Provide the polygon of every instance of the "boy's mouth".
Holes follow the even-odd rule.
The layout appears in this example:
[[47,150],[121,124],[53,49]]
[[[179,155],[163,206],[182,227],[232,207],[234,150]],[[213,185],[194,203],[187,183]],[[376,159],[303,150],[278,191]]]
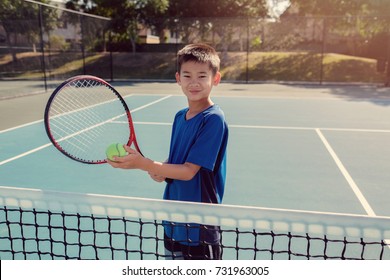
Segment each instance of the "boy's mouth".
[[199,89],[191,89],[188,91],[192,94],[197,94],[201,92],[201,90]]

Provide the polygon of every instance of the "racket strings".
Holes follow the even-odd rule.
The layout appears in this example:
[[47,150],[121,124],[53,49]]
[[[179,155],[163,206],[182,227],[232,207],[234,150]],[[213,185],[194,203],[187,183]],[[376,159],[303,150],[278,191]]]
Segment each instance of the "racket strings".
[[130,131],[125,108],[121,100],[112,89],[105,84],[94,80],[82,79],[66,84],[62,89],[58,91],[52,102],[49,113],[50,125],[50,129],[53,137],[61,148],[74,158],[89,162],[97,162],[105,160],[105,150],[108,145],[116,142],[126,144],[130,136]]
[[[66,137],[70,137],[75,136],[81,131],[83,131],[87,128],[92,128],[101,117],[97,115],[94,111],[89,108],[78,108],[80,105],[71,98],[64,99],[68,97],[69,93],[64,92],[56,98],[58,98],[56,103],[52,105],[53,112],[62,117],[58,119],[58,122],[52,122],[58,130],[53,130],[58,133],[55,137],[61,141],[67,139]],[[96,138],[100,134],[99,131],[90,130],[90,138]],[[72,95],[78,94],[80,93],[75,93],[75,88],[68,87],[68,91],[74,91]],[[83,137],[83,134],[80,133],[79,137]],[[88,141],[88,143],[92,143],[94,141]],[[74,110],[72,108],[77,108],[79,109]],[[74,113],[78,113],[77,117]],[[74,139],[78,142],[77,138]],[[89,94],[86,91],[85,94]]]

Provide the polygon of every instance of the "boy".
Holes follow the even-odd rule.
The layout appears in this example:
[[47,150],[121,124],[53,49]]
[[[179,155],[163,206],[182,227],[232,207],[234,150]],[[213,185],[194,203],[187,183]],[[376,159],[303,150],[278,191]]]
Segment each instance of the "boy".
[[[226,173],[226,149],[228,137],[228,128],[222,111],[219,106],[213,103],[210,97],[213,86],[217,86],[222,78],[219,71],[220,60],[215,50],[210,46],[203,44],[192,44],[186,46],[178,52],[178,71],[175,78],[188,100],[188,108],[179,111],[175,116],[172,131],[169,158],[165,163],[158,162],[142,157],[137,151],[125,146],[125,148],[129,154],[124,157],[115,158],[116,162],[109,162],[113,167],[131,169],[140,169],[148,172],[152,179],[159,182],[167,181],[163,199],[209,203],[221,203],[223,197]],[[165,240],[165,247],[168,255],[175,259],[220,259],[220,239],[218,227],[202,225],[187,225],[164,222]]]

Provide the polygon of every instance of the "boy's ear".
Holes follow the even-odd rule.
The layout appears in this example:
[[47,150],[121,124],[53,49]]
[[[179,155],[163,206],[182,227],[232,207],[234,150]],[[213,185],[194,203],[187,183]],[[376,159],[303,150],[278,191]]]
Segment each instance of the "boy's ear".
[[180,76],[180,75],[177,71],[175,75],[177,83],[180,85],[181,85]]
[[214,77],[214,86],[216,86],[220,83],[221,79],[221,73],[219,72],[217,72]]

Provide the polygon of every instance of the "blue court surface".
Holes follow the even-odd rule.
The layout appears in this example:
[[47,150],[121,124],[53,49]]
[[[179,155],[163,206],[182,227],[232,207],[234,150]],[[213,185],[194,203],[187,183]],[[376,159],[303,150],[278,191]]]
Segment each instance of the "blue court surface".
[[[269,84],[236,84],[224,83],[215,88],[212,98],[224,110],[230,129],[228,152],[228,175],[224,200],[225,204],[357,214],[366,214],[372,216],[390,216],[390,89],[370,86],[316,86]],[[82,193],[90,193],[152,198],[162,198],[165,184],[153,182],[145,172],[113,169],[108,165],[88,165],[75,162],[65,157],[50,144],[43,125],[43,110],[50,93],[0,100],[0,185],[27,188],[32,188]],[[175,113],[186,106],[186,100],[175,83],[117,83],[113,84],[123,96],[131,109],[139,144],[145,156],[158,161],[164,161],[168,155],[171,127]]]

